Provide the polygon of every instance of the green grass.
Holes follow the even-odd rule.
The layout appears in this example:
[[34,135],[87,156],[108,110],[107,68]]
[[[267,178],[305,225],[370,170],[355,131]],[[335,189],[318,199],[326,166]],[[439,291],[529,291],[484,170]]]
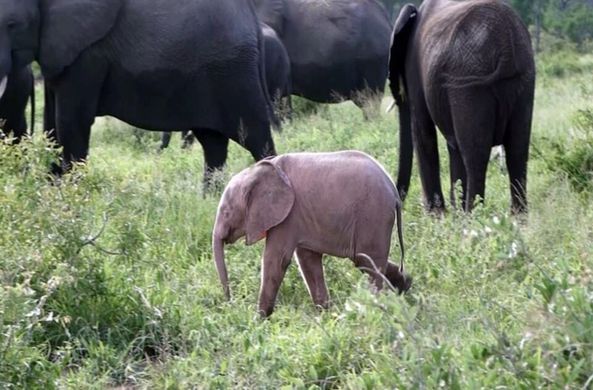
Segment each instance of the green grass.
[[[347,259],[326,258],[325,268],[333,306],[323,313],[314,308],[294,263],[282,284],[277,310],[267,322],[257,319],[256,310],[262,242],[250,248],[238,243],[226,249],[233,299],[225,302],[212,259],[209,239],[218,198],[201,194],[202,153],[199,147],[180,152],[178,135],[169,149],[158,155],[158,134],[138,133],[113,119],[99,119],[93,130],[90,162],[64,177],[58,185],[46,179],[46,165],[54,156],[40,135],[18,147],[0,146],[0,388],[196,388],[310,387],[367,388],[583,388],[593,382],[593,208],[589,199],[571,185],[571,177],[549,165],[554,143],[573,143],[576,112],[592,108],[593,72],[572,71],[561,75],[540,70],[533,133],[534,150],[529,167],[530,214],[524,219],[511,218],[507,176],[494,161],[489,167],[486,203],[469,216],[452,210],[440,219],[427,215],[422,208],[420,185],[416,171],[404,213],[404,231],[407,250],[407,269],[414,278],[414,288],[404,297],[391,293],[371,294],[367,280]],[[397,156],[397,119],[392,112],[367,123],[353,103],[343,103],[301,115],[274,137],[279,152],[360,149],[373,155],[395,175]],[[225,179],[252,163],[248,152],[232,144]],[[441,141],[443,188],[448,192],[448,159]],[[577,63],[590,64],[593,57],[584,55]],[[391,255],[397,259],[395,236]]]

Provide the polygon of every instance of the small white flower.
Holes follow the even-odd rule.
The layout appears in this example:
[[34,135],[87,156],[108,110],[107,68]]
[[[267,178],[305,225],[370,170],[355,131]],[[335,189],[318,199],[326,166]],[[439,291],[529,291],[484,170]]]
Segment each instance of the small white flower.
[[511,247],[509,253],[508,258],[511,259],[515,258],[518,254],[518,244],[515,242],[514,241],[511,245]]

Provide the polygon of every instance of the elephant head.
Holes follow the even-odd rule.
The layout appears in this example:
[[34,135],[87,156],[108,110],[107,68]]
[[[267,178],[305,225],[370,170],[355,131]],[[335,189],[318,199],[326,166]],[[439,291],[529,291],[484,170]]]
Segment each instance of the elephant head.
[[226,297],[230,299],[227,271],[225,263],[223,247],[225,243],[233,243],[245,235],[247,245],[251,245],[266,237],[267,231],[283,222],[288,216],[294,206],[295,196],[291,182],[282,169],[275,164],[274,159],[269,159],[261,161],[254,166],[243,171],[233,177],[225,189],[218,207],[212,238],[213,250],[217,269]]
[[5,92],[7,84],[7,77],[13,69],[21,68],[33,61],[38,45],[37,39],[38,35],[40,18],[38,8],[38,0],[0,0],[0,99]]
[[122,0],[0,0],[0,78],[1,82],[13,69],[26,66],[36,59],[40,64],[45,78],[51,78],[59,74],[77,58],[83,50],[104,37],[113,27],[122,4]]
[[284,15],[286,6],[284,2],[286,0],[255,0],[256,13],[260,21],[273,28],[280,36],[284,26]]

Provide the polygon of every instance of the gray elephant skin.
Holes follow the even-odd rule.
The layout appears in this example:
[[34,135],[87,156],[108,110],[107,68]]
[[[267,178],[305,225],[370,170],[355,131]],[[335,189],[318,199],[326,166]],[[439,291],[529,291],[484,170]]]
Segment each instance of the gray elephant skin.
[[28,126],[25,114],[26,109],[29,99],[31,99],[31,129],[33,129],[35,108],[34,79],[32,71],[29,65],[21,68],[15,69],[7,76],[3,93],[0,99],[0,118],[1,124],[0,129],[4,136],[12,136],[17,143],[27,132]]
[[439,212],[445,207],[440,180],[436,125],[446,139],[450,162],[451,202],[455,204],[454,182],[462,181],[462,207],[468,211],[472,209],[476,196],[484,197],[487,168],[491,147],[503,144],[509,173],[513,213],[527,210],[526,181],[534,95],[535,66],[529,33],[518,15],[503,1],[485,0],[461,2],[446,0],[425,0],[418,9],[410,4],[403,7],[395,24],[390,59],[390,87],[399,107],[400,129],[400,150],[397,186],[403,198],[408,193],[414,148],[418,157],[420,174],[427,208]]
[[[290,62],[287,52],[284,46],[273,29],[263,23],[260,23],[264,45],[265,78],[268,92],[272,102],[274,110],[278,113],[279,118],[287,117],[290,118],[292,109],[290,97],[291,93]],[[194,140],[194,135],[185,129],[182,133],[182,148],[186,148],[192,145]],[[171,132],[163,132],[160,147],[161,150],[168,147],[171,139]]]
[[280,117],[286,115],[290,117],[292,109],[290,98],[292,91],[292,86],[290,60],[288,53],[282,42],[274,30],[265,24],[260,24],[264,41],[266,83],[275,109],[277,110]]
[[361,107],[369,91],[377,97],[382,95],[387,77],[389,50],[392,29],[388,15],[383,5],[374,0],[337,0],[329,1],[307,0],[255,0],[258,15],[262,21],[274,29],[287,49],[291,64],[293,94],[318,102],[325,103],[339,102],[344,99],[353,101]]
[[[263,160],[235,175],[228,184],[219,203],[213,234],[213,251],[218,272],[226,297],[230,298],[227,271],[224,258],[224,244],[230,244],[245,236],[248,246],[266,237],[259,300],[259,314],[268,317],[273,311],[278,290],[295,250],[301,273],[315,304],[325,308],[330,302],[323,274],[322,259],[323,254],[351,259],[359,269],[368,273],[375,287],[380,290],[386,280],[402,292],[410,288],[411,279],[405,275],[403,267],[404,250],[402,234],[401,203],[395,185],[382,166],[368,155],[356,150],[330,153],[291,153]],[[401,256],[399,267],[388,260],[393,226],[396,219]]]
[[71,162],[87,158],[91,126],[96,116],[111,115],[137,127],[153,130],[193,129],[204,149],[207,172],[222,167],[226,159],[229,139],[241,143],[257,160],[276,153],[270,130],[270,121],[274,119],[269,96],[265,88],[262,37],[252,2],[229,0],[178,0],[173,7],[168,0],[0,0],[0,80],[14,68],[38,61],[47,84],[45,128],[56,130],[55,135],[63,150],[62,168],[68,168]]

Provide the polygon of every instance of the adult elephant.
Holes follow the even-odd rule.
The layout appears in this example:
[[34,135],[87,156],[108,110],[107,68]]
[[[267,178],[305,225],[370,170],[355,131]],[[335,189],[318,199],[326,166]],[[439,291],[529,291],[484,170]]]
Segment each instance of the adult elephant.
[[[260,23],[264,45],[265,78],[268,92],[271,98],[274,110],[278,113],[280,117],[291,117],[292,107],[290,98],[291,90],[290,61],[286,50],[284,46],[273,29],[263,23]],[[193,144],[195,138],[192,132],[185,130],[182,133],[182,148],[187,148]],[[169,146],[172,134],[171,132],[163,132],[161,140],[160,150],[164,149]]]
[[249,1],[221,0],[177,0],[174,7],[164,0],[0,0],[0,80],[14,68],[27,64],[35,59],[39,62],[46,81],[46,129],[55,128],[58,142],[63,148],[63,168],[68,168],[72,162],[84,160],[88,152],[90,129],[96,116],[111,115],[138,127],[152,130],[193,129],[204,149],[206,173],[224,166],[229,139],[239,142],[258,160],[276,152],[270,130],[270,119],[273,115],[263,76],[262,38],[253,6]]
[[535,66],[529,33],[518,15],[505,2],[494,0],[482,0],[463,2],[444,0],[425,0],[419,8],[409,4],[402,8],[394,28],[390,64],[390,87],[399,107],[400,127],[400,153],[397,186],[403,197],[407,193],[411,174],[413,144],[419,160],[420,174],[428,209],[440,211],[445,207],[440,181],[436,125],[445,137],[450,158],[451,202],[455,205],[454,183],[460,180],[462,185],[462,207],[468,211],[472,209],[476,196],[484,197],[486,172],[492,145],[503,145],[506,153],[506,162],[510,178],[512,208],[514,212],[526,211],[526,176],[534,96]]
[[267,87],[275,109],[282,116],[288,115],[290,117],[292,109],[290,98],[292,91],[291,70],[290,59],[287,50],[275,31],[270,27],[264,23],[260,23],[265,49],[265,66]]
[[31,129],[33,129],[35,108],[34,87],[34,80],[32,70],[28,65],[24,67],[13,69],[5,80],[4,85],[0,85],[0,123],[1,136],[7,136],[12,135],[17,143],[27,132],[28,126],[25,114],[27,103],[31,97]]
[[392,30],[388,14],[383,5],[375,0],[338,0],[328,1],[306,0],[255,0],[259,18],[274,29],[284,44],[290,57],[293,94],[321,103],[338,102],[345,99],[350,100],[362,108],[369,97],[382,97],[387,75],[390,39]]

